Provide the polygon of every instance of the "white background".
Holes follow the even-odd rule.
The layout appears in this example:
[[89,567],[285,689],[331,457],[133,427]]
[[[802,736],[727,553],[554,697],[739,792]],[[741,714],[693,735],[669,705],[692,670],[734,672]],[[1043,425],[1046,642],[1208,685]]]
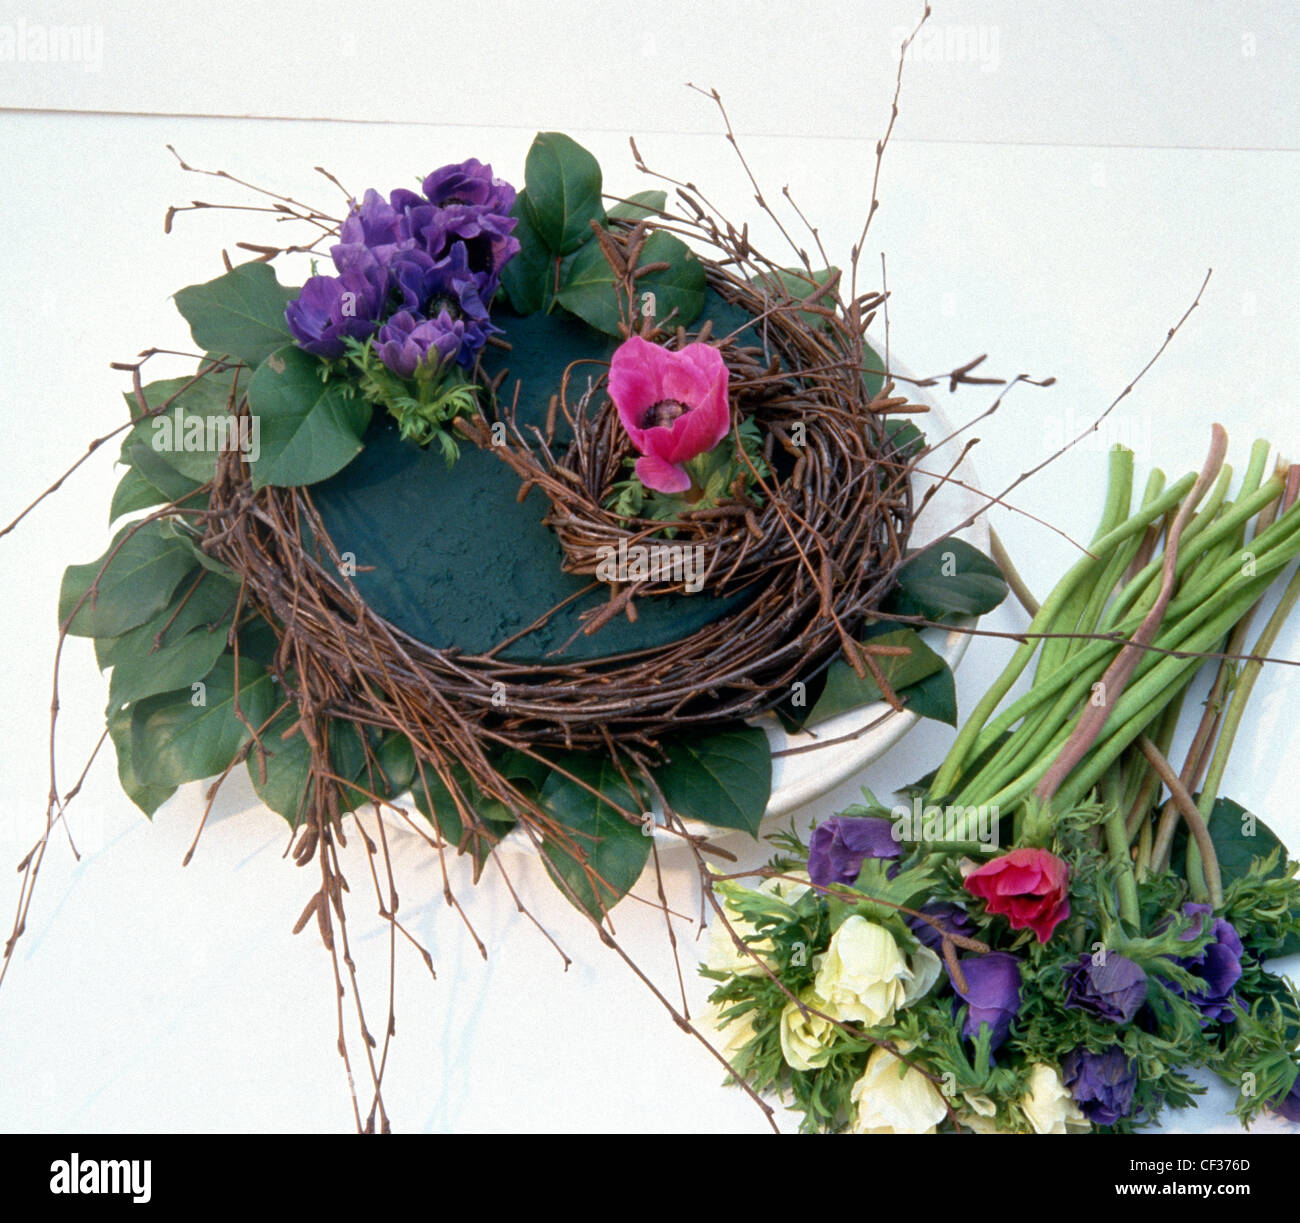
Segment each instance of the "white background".
[[[595,151],[614,190],[642,189],[626,145],[631,133],[651,164],[697,184],[775,251],[711,104],[684,83],[720,89],[756,174],[773,200],[786,183],[843,264],[867,207],[874,148],[888,118],[897,43],[920,11],[915,2],[419,5],[0,4],[0,35],[37,24],[93,27],[83,63],[0,62],[0,336],[4,336],[0,518],[7,521],[96,437],[120,422],[125,378],[107,367],[149,346],[190,346],[169,294],[220,273],[220,247],[267,232],[252,214],[187,213],[163,236],[165,207],[192,199],[249,200],[228,184],[181,173],[170,154],[317,202],[338,198],[311,167],[324,164],[354,190],[408,184],[437,165],[477,155],[517,183],[535,130],[564,129]],[[1107,440],[1124,440],[1171,478],[1200,465],[1213,420],[1227,426],[1238,471],[1255,436],[1300,453],[1293,374],[1297,335],[1297,14],[1293,3],[938,3],[932,22],[953,52],[910,63],[867,256],[868,276],[887,252],[892,348],[911,369],[939,373],[986,351],[990,373],[1056,375],[1054,390],[1019,389],[978,430],[977,469],[995,491],[1091,421],[1142,366],[1214,267],[1202,304],[1164,359],[1114,415],[1108,439],[1092,439],[1015,492],[1013,504],[1085,539],[1100,512]],[[71,814],[81,862],[58,833],[0,1002],[0,1125],[11,1130],[347,1130],[352,1115],[335,1041],[331,970],[313,931],[288,933],[315,882],[283,858],[287,832],[239,780],[220,797],[191,866],[180,867],[202,807],[200,786],[188,787],[149,823],[119,794],[107,749]],[[490,954],[484,962],[442,896],[438,859],[409,834],[393,842],[405,923],[432,951],[439,979],[399,948],[397,1027],[384,1093],[401,1130],[759,1131],[764,1121],[577,918],[523,852],[505,859],[521,895],[574,961],[568,971],[490,872],[477,890],[454,862],[451,881]],[[114,445],[0,543],[0,864],[18,862],[42,827],[56,595],[62,568],[103,551]],[[1274,667],[1259,685],[1224,788],[1299,846],[1295,670]],[[99,735],[106,690],[87,641],[66,649],[58,759],[66,788]],[[383,1025],[387,941],[354,840],[348,858],[355,946],[377,1032]],[[1070,543],[1024,516],[999,509],[993,519],[1033,589],[1043,594],[1076,553]],[[860,779],[882,794],[932,768],[953,732],[924,724]],[[661,913],[630,900],[615,913],[622,942],[674,997]],[[968,709],[1011,649],[991,639],[975,645],[958,674],[961,706]],[[684,864],[665,858],[669,897],[688,920],[699,913]],[[1225,1091],[1212,1089],[1205,1108],[1172,1126],[1232,1129]],[[703,999],[691,926],[680,924],[691,1004]],[[972,390],[943,400],[957,420],[984,410],[993,395]],[[857,795],[849,784],[799,818],[823,817]],[[987,620],[1001,630],[1023,623],[1011,606]],[[742,840],[728,843],[751,865],[766,855]],[[16,902],[18,877],[7,873],[0,903]],[[1294,628],[1275,652],[1300,657]],[[983,56],[958,57],[958,31]]]

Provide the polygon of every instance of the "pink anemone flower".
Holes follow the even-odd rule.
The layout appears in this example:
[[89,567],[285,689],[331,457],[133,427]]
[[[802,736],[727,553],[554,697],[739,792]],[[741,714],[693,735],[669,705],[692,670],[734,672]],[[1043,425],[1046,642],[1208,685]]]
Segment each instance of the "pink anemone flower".
[[729,433],[731,424],[728,397],[728,371],[719,350],[705,343],[692,343],[675,352],[633,336],[618,347],[613,356],[608,382],[609,392],[628,436],[641,455],[636,464],[636,476],[646,487],[664,493],[683,493],[691,487],[691,480],[683,464],[717,446]]

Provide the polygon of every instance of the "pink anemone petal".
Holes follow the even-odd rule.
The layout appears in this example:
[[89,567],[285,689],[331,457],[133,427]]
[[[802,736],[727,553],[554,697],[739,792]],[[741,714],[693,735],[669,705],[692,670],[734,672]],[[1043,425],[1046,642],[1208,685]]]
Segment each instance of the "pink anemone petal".
[[643,431],[641,449],[643,454],[657,457],[669,464],[683,461],[676,455],[675,440],[675,426],[691,414],[687,413],[674,422],[673,426],[657,426]]
[[642,430],[640,424],[647,409],[664,398],[662,387],[666,364],[671,354],[635,335],[620,345],[613,355],[608,380],[608,390],[626,430],[634,445],[641,449]]
[[712,387],[720,378],[725,388],[728,375],[728,371],[720,351],[708,344],[692,343],[683,348],[677,355],[680,362],[690,366],[696,371],[702,387]]
[[690,478],[683,469],[654,454],[647,454],[638,459],[635,466],[636,476],[646,487],[665,494],[674,494],[687,491],[690,487]]
[[[682,463],[717,446],[730,431],[731,419],[727,393],[729,373],[720,352],[706,343],[691,343],[675,353],[634,335],[618,347],[611,361],[608,388],[626,433],[636,449],[669,465]],[[676,401],[687,409],[669,426],[643,427],[648,408],[664,400]]]
[[674,462],[683,462],[713,449],[730,432],[730,413],[723,398],[720,413],[716,401],[693,408],[673,422],[671,437],[671,451],[663,456]]
[[683,353],[670,354],[673,363],[663,371],[661,386],[663,398],[675,400],[694,408],[706,397],[710,385],[709,380],[702,378],[693,365],[683,360]]

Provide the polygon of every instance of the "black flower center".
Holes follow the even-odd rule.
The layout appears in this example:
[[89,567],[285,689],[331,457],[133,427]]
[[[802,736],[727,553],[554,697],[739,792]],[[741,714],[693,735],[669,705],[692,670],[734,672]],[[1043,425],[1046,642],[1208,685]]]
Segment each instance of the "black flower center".
[[647,429],[657,427],[671,427],[674,421],[689,410],[689,406],[675,400],[667,399],[653,404],[645,411],[641,423],[641,429]]
[[438,294],[429,300],[425,312],[428,318],[435,319],[445,310],[453,320],[461,318],[461,313],[459,303],[455,298],[445,294]]

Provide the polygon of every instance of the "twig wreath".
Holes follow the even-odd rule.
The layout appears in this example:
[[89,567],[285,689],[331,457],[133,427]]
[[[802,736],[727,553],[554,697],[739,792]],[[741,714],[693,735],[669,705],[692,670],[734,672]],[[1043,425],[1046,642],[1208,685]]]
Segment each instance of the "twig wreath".
[[[321,880],[294,931],[314,921],[334,961],[337,984],[357,989],[346,944],[343,816],[410,792],[436,843],[474,855],[476,879],[501,836],[515,831],[538,847],[559,889],[599,926],[647,865],[655,830],[686,840],[696,853],[731,858],[686,820],[756,834],[771,791],[767,734],[743,720],[777,708],[790,728],[875,700],[952,720],[951,696],[921,681],[948,669],[913,629],[874,620],[887,601],[936,620],[988,611],[1006,592],[996,565],[958,540],[975,589],[905,603],[915,461],[926,450],[910,404],[865,338],[885,293],[844,291],[838,268],[817,269],[801,248],[794,268],[766,258],[690,184],[675,183],[676,214],[662,189],[603,203],[600,166],[568,136],[543,132],[532,145],[519,195],[474,160],[426,178],[425,192],[351,197],[345,219],[216,171],[198,171],[257,192],[272,215],[312,227],[314,240],[277,247],[240,243],[257,258],[176,295],[202,358],[194,374],[146,384],[142,371],[157,349],[124,366],[133,383],[112,518],[132,515],[101,559],[68,569],[60,599],[61,636],[93,637],[100,666],[113,669],[107,722],[123,789],[149,815],[186,781],[209,778],[208,811],[222,782],[244,764],[260,797],[292,823],[296,863],[317,863]],[[361,451],[376,408],[387,408],[404,438],[458,460],[465,445],[485,451],[546,497],[566,568],[609,596],[583,613],[576,632],[590,638],[652,597],[707,590],[734,598],[724,613],[665,644],[580,661],[512,660],[507,639],[480,654],[429,645],[372,610],[320,514],[314,489]],[[717,436],[668,472],[690,486],[683,498],[630,475],[637,449],[607,386],[609,363],[556,369],[545,421],[525,420],[512,370],[485,371],[484,356],[510,352],[511,318],[555,312],[666,360],[707,358],[722,375]],[[337,277],[316,276],[298,293],[281,286],[267,264],[283,255],[317,254],[332,239]],[[699,573],[637,568],[638,549],[704,553]],[[7,961],[22,927],[49,830],[30,856]],[[387,1128],[372,1042],[366,1041],[375,1095],[358,1128]],[[201,201],[168,210],[166,230],[179,212],[222,206]],[[55,785],[49,828],[69,797]],[[831,670],[834,707],[816,705]],[[370,855],[387,847],[357,824]],[[919,590],[929,559],[911,560]],[[395,932],[411,938],[381,895]],[[719,307],[692,330],[707,301]]]
[[[450,848],[495,867],[525,913],[495,847],[509,834],[531,843],[557,886],[685,1030],[701,1040],[771,1121],[767,1092],[787,1091],[810,1129],[1019,1131],[1132,1126],[1193,1095],[1181,1067],[1200,1064],[1262,1084],[1240,1115],[1292,1107],[1300,1001],[1262,962],[1300,944],[1300,883],[1276,836],[1243,845],[1232,824],[1244,811],[1217,793],[1241,706],[1282,622],[1275,616],[1248,655],[1243,633],[1266,588],[1300,552],[1300,468],[1265,476],[1267,448],[1257,446],[1236,503],[1227,500],[1226,435],[1217,427],[1205,469],[1167,487],[1158,471],[1134,510],[1131,452],[1114,453],[1104,519],[1090,549],[1040,608],[994,541],[995,562],[946,530],[922,551],[908,548],[915,520],[967,453],[936,474],[912,404],[883,360],[866,339],[888,293],[858,288],[859,267],[897,104],[904,53],[865,222],[845,277],[786,191],[818,259],[794,240],[749,171],[716,91],[712,96],[762,209],[796,255],[794,267],[768,258],[695,187],[635,164],[673,189],[607,196],[597,161],[567,135],[541,132],[529,151],[520,193],[475,159],[435,169],[417,191],[350,196],[344,218],[209,170],[267,200],[260,210],[314,231],[309,244],[239,245],[256,257],[175,295],[197,347],[195,372],[147,384],[135,360],[112,520],[126,519],[103,558],[68,569],[61,589],[46,828],[27,857],[4,979],[51,833],[81,783],[63,789],[54,764],[59,662],[68,635],[90,637],[110,683],[107,725],[124,791],[150,815],[186,782],[210,779],[204,822],[220,785],[243,764],[260,798],[290,822],[293,859],[320,872],[294,933],[314,922],[334,967],[341,1058],[356,1079],[342,1000],[352,994],[370,1098],[351,1097],[358,1130],[389,1130],[381,1086],[394,1017],[374,1036],[349,945],[341,855],[352,814],[390,937],[433,959],[401,922],[381,810],[394,812],[441,856]],[[534,506],[571,593],[482,648],[433,642],[375,607],[355,557],[335,540],[327,503],[365,449],[414,447],[508,484],[511,501]],[[919,631],[972,625],[1011,589],[1032,616],[1011,664],[967,720],[943,765],[913,788],[917,824],[874,799],[818,825],[809,843],[779,832],[767,867],[724,875],[712,830],[757,834],[772,793],[772,751],[758,714],[797,730],[871,702],[957,724],[952,672]],[[658,854],[653,833],[677,839],[692,856],[710,913],[719,1049],[619,946],[608,916]],[[1165,759],[1187,685],[1208,658],[1228,712],[1208,709],[1181,777]],[[328,244],[335,270],[288,290],[267,265]],[[619,637],[619,631],[703,600],[675,632]],[[995,718],[994,710],[1039,648],[1035,685]],[[1044,381],[976,377],[982,356],[944,375],[950,386]],[[982,864],[1002,829],[1016,848]],[[577,334],[579,356],[554,356]],[[1293,578],[1279,615],[1300,598]],[[519,649],[542,632],[548,649]]]

